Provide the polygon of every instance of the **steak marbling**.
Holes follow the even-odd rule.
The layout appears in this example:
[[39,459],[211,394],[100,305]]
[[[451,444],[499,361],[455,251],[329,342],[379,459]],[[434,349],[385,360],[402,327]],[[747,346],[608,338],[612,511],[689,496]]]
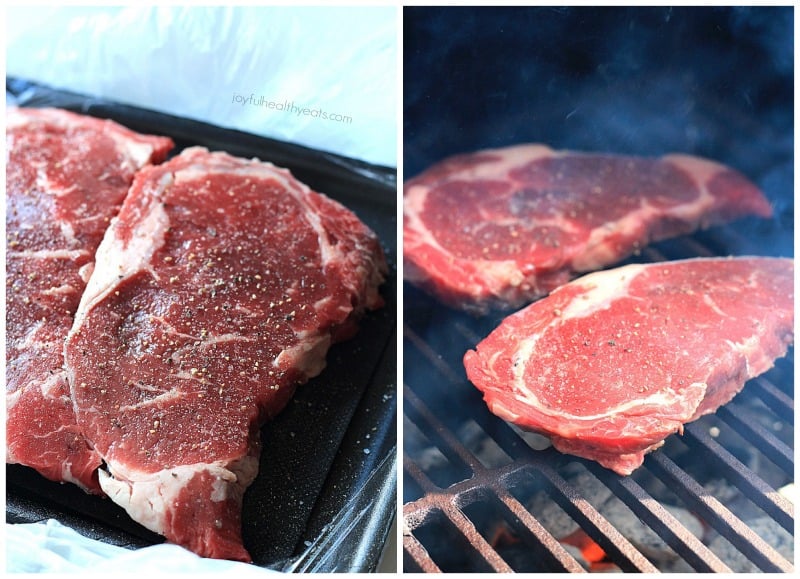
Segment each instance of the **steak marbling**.
[[84,293],[64,351],[78,423],[106,465],[100,472],[101,488],[138,522],[203,556],[250,560],[241,540],[241,496],[258,471],[260,425],[282,409],[298,384],[321,372],[330,343],[352,336],[360,314],[383,303],[378,291],[387,267],[377,238],[356,216],[339,204],[307,188],[282,168],[193,147],[162,165],[140,171],[119,214],[98,249],[95,268]]
[[96,472],[100,458],[78,429],[63,366],[63,345],[95,258],[94,253],[111,218],[117,213],[137,170],[149,163],[162,161],[173,144],[169,138],[141,135],[112,122],[56,109],[9,108],[7,112],[6,217],[6,412],[6,461],[32,467],[49,479],[74,483],[91,492],[100,493]]
[[658,159],[557,151],[541,145],[522,145],[447,158],[406,183],[404,189],[404,277],[449,305],[482,314],[490,308],[512,309],[542,296],[579,274],[610,265],[649,243],[748,215],[771,216],[771,206],[761,192],[740,173],[714,162],[686,155],[669,155]]
[[543,299],[506,318],[474,351],[468,351],[463,359],[469,380],[481,391],[491,412],[521,427],[549,436],[557,450],[594,460],[620,474],[629,474],[641,465],[646,453],[660,446],[669,434],[682,431],[682,425],[714,410],[735,396],[747,381],[771,368],[775,359],[784,355],[793,338],[793,260],[782,258],[701,258],[645,265],[637,264],[590,274],[562,286]]

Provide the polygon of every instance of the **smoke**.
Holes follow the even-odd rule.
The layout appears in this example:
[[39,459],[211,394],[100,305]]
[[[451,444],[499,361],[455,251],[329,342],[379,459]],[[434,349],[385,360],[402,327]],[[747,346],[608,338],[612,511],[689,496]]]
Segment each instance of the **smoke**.
[[466,7],[408,7],[404,13],[404,164],[406,180],[450,154],[523,142],[542,142],[558,148],[647,155],[681,152],[712,158],[738,169],[761,186],[776,209],[776,219],[768,226],[754,226],[768,251],[791,254],[793,243],[793,11],[791,7],[496,8]]
[[739,149],[741,143],[766,142],[792,131],[792,8],[460,8],[413,7],[405,9],[405,56],[404,87],[406,167],[409,177],[446,154],[523,141],[544,141],[554,146],[649,154],[678,150],[742,161],[746,168],[764,169],[762,158],[749,162]]

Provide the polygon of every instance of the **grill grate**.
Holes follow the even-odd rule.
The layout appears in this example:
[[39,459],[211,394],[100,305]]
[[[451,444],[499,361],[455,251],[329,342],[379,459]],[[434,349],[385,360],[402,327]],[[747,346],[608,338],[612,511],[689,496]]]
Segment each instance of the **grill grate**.
[[[616,570],[639,572],[676,571],[722,572],[741,571],[792,572],[794,512],[792,503],[775,490],[793,481],[793,349],[767,373],[755,379],[727,406],[686,426],[683,436],[671,436],[663,448],[647,456],[644,466],[628,477],[620,477],[595,463],[555,452],[541,437],[523,433],[488,412],[477,390],[467,382],[460,357],[498,324],[502,316],[482,320],[442,308],[414,288],[405,287],[404,467],[404,570],[410,572],[510,572]],[[727,228],[661,243],[629,261],[652,261],[714,255],[739,234]]]

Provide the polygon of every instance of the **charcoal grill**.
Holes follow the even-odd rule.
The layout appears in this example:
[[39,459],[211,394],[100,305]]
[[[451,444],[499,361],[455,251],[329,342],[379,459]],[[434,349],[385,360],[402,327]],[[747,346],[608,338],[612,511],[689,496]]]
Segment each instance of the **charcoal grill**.
[[[403,564],[406,572],[690,571],[793,571],[794,509],[785,487],[793,482],[793,349],[770,371],[748,383],[731,403],[687,426],[683,435],[673,435],[631,477],[620,477],[590,461],[557,453],[542,437],[523,433],[491,414],[464,374],[461,357],[500,323],[501,313],[478,318],[447,309],[408,283],[404,285],[403,496]],[[652,245],[623,263],[724,255],[793,255],[793,8],[455,8],[409,7],[404,10],[404,171],[406,180],[451,154],[528,142],[542,142],[554,148],[643,155],[683,152],[718,160],[742,171],[762,187],[776,210],[773,220],[749,219]]]
[[[558,453],[542,439],[525,435],[488,412],[478,391],[467,382],[458,355],[474,345],[500,318],[478,319],[436,307],[430,298],[406,287],[404,418],[404,569],[408,572],[523,572],[609,570],[648,572],[671,570],[711,572],[747,571],[792,572],[794,505],[776,489],[793,481],[793,349],[769,372],[749,382],[742,393],[716,413],[687,425],[683,436],[671,436],[663,448],[648,455],[642,468],[625,478],[588,461]],[[628,261],[657,261],[715,253],[704,244],[703,234],[661,244]],[[655,534],[664,542],[655,556],[640,545],[642,539],[611,522],[625,516],[639,520],[649,536]],[[556,531],[568,520],[584,534],[583,544],[599,550],[595,560],[588,561]],[[609,498],[603,497],[604,510],[574,482],[576,473],[607,488],[617,512],[609,514]],[[530,499],[538,494],[557,505],[562,521],[540,521]],[[699,533],[674,516],[666,505],[681,507],[700,523]],[[752,520],[768,521],[778,539],[751,529]],[[433,330],[447,315],[448,337]],[[711,235],[722,236],[731,232],[713,231]]]

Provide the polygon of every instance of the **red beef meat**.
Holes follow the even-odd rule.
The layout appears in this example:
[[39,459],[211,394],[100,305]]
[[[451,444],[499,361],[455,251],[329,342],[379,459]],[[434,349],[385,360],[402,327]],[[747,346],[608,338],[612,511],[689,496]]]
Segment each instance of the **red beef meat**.
[[543,145],[524,145],[457,156],[441,162],[404,184],[404,276],[407,281],[420,286],[448,305],[480,314],[491,308],[514,309],[544,295],[581,273],[606,267],[631,254],[648,243],[752,214],[764,217],[771,216],[771,206],[758,188],[739,173],[718,163],[686,155],[668,155],[659,159],[553,150]]
[[665,438],[688,423],[730,401],[742,388],[746,381],[768,370],[793,340],[793,260],[787,258],[701,258],[644,265],[637,264],[590,274],[562,286],[543,299],[506,318],[475,350],[468,351],[463,359],[469,380],[482,392],[491,412],[525,429],[548,435],[557,450],[597,461],[620,474],[628,474],[641,465],[646,453],[661,446]]
[[111,218],[117,213],[137,170],[151,162],[162,161],[173,144],[169,138],[140,135],[113,122],[53,109],[10,108],[7,112],[6,217],[6,435],[7,461],[32,467],[51,480],[72,482],[92,492],[100,492],[95,471],[101,460],[77,427],[63,366],[63,342],[69,330],[84,286],[93,266],[94,253]]
[[99,472],[101,488],[136,521],[205,557],[250,560],[241,540],[241,496],[258,471],[260,425],[283,409],[298,384],[321,372],[329,345],[354,334],[360,315],[383,304],[378,288],[388,268],[376,236],[345,207],[299,183],[289,172],[268,164],[192,147],[163,165],[142,170],[97,252],[96,266],[84,293],[66,347],[66,361],[78,424],[105,464]]

